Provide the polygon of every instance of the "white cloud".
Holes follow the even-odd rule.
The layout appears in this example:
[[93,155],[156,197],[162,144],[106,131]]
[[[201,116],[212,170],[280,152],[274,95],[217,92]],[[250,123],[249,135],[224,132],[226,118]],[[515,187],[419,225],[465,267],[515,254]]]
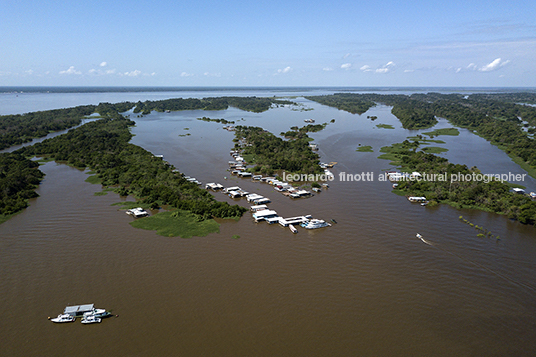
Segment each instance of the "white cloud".
[[282,69],[278,69],[277,72],[278,73],[287,73],[291,71],[293,69],[289,66],[285,67],[287,68]]
[[472,63],[470,63],[467,67],[467,69],[474,70],[477,68],[476,64]]
[[179,75],[182,77],[188,77],[193,76],[193,74],[185,72],[183,72]]
[[390,61],[382,67],[375,70],[377,71],[374,72],[379,73],[387,73],[389,72],[396,66],[394,62]]
[[205,72],[204,75],[210,77],[221,77],[221,73],[215,73]]
[[69,69],[62,71],[59,72],[59,74],[64,74],[73,75],[73,74],[77,75],[81,75],[82,73],[82,72],[75,70],[74,66],[70,66]]
[[30,70],[26,70],[25,73],[29,75],[31,75],[35,72],[33,70],[29,69]]
[[99,66],[102,67],[103,67],[107,66],[107,62],[103,61],[104,62],[101,62]]
[[123,74],[127,76],[134,77],[139,76],[141,73],[141,71],[137,70],[133,70],[135,71],[126,72]]
[[325,67],[321,70],[326,71],[333,71],[334,69],[330,67]]
[[501,58],[498,58],[491,62],[492,63],[487,64],[477,70],[484,72],[492,71],[496,70],[501,67],[509,63],[510,61],[508,60],[504,61],[503,62]]
[[371,67],[368,65],[364,65],[359,69],[365,72],[367,72],[372,71]]
[[348,53],[344,55],[343,58],[344,59],[348,58],[348,57],[352,54]]
[[341,65],[341,69],[345,69],[347,70],[353,65],[350,63],[346,63]]

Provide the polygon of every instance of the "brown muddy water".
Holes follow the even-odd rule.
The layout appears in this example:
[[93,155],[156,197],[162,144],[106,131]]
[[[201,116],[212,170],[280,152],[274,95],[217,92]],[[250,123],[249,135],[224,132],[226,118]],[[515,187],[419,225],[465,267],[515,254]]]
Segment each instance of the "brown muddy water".
[[[390,168],[387,161],[377,159],[379,148],[418,133],[402,129],[387,107],[378,106],[360,117],[299,99],[313,111],[294,111],[289,108],[277,108],[258,115],[233,109],[217,112],[154,113],[136,120],[133,143],[160,155],[183,172],[203,182],[219,182],[271,197],[270,207],[283,216],[310,214],[317,218],[339,222],[331,227],[310,231],[301,228],[296,235],[278,225],[255,224],[247,212],[240,221],[222,221],[219,233],[189,239],[162,237],[153,232],[135,229],[128,224],[133,219],[111,204],[122,201],[116,194],[94,195],[101,187],[84,182],[88,174],[61,164],[48,163],[42,167],[47,175],[30,207],[0,226],[0,286],[2,311],[0,349],[1,356],[460,356],[533,356],[536,351],[536,230],[500,216],[478,211],[420,207],[390,192],[390,184],[378,180],[379,173]],[[337,161],[330,188],[308,199],[292,200],[284,197],[267,185],[237,178],[225,171],[234,134],[223,130],[221,124],[198,121],[201,116],[239,120],[238,124],[261,126],[277,134],[312,117],[320,123],[335,119],[323,132],[311,134],[320,147],[322,162]],[[487,173],[522,172],[506,155],[476,136],[462,130],[459,137],[443,137],[450,151],[443,155],[456,163],[475,165]],[[117,315],[98,324],[53,324],[46,317],[58,315],[66,305],[92,303]],[[500,240],[476,237],[478,232],[458,219],[460,215],[500,236]],[[339,173],[373,173],[374,182],[340,182]],[[357,144],[373,146],[375,153],[356,153]],[[216,198],[247,206],[245,200],[234,201],[217,192]],[[375,128],[378,123],[395,125],[395,130]],[[365,115],[377,115],[379,119],[372,123]],[[534,190],[533,179],[524,184]],[[414,237],[418,231],[426,242]],[[443,120],[437,127],[449,127]]]

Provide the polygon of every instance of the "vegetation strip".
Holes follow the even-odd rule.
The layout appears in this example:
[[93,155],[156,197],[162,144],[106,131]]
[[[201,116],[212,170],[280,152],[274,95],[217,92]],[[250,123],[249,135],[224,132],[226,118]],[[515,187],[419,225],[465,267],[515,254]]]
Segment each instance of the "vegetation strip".
[[[422,150],[418,151],[419,143],[406,140],[404,142],[381,148],[380,152],[384,152],[379,158],[392,160],[391,164],[401,167],[403,171],[410,173],[415,172],[425,175],[424,179],[416,180],[409,179],[397,181],[396,193],[408,196],[425,196],[429,201],[429,205],[433,206],[439,203],[445,203],[457,208],[466,208],[477,209],[504,215],[509,218],[518,220],[522,223],[536,225],[536,202],[526,195],[510,192],[511,185],[497,180],[486,179],[476,167],[469,168],[465,165],[453,164],[446,159],[426,152]],[[452,177],[461,177],[482,178],[481,180],[475,179],[458,179],[453,182]]]
[[[430,93],[425,94],[399,95],[337,93],[332,95],[311,97],[306,98],[353,113],[363,113],[377,103],[382,103],[393,107],[391,111],[401,122],[404,129],[425,129],[436,125],[438,117],[445,118],[452,124],[459,127],[467,128],[505,151],[514,161],[522,166],[532,177],[536,178],[536,141],[533,136],[536,132],[536,107],[520,104],[521,103],[534,103],[536,99],[536,93],[499,93],[473,94],[469,95]],[[449,133],[441,128],[440,134],[424,133],[434,135],[455,135],[453,130]]]

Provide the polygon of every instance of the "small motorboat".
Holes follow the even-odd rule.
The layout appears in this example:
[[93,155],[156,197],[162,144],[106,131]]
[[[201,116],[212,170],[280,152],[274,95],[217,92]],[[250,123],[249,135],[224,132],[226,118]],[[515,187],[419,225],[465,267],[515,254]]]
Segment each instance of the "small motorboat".
[[417,233],[416,236],[417,238],[422,239],[423,238],[421,234]]
[[291,231],[291,232],[295,234],[299,232],[298,231],[296,227],[294,225],[290,224],[289,223],[289,228]]
[[95,309],[95,308],[91,311],[85,312],[83,315],[84,317],[92,315],[96,317],[97,318],[103,318],[111,316],[111,313],[107,311],[104,309]]
[[71,315],[67,314],[61,314],[55,318],[49,319],[53,322],[58,323],[72,322],[75,321],[75,317]]
[[96,315],[91,314],[89,315],[85,315],[82,319],[82,324],[100,323],[101,322],[101,318],[94,316]]

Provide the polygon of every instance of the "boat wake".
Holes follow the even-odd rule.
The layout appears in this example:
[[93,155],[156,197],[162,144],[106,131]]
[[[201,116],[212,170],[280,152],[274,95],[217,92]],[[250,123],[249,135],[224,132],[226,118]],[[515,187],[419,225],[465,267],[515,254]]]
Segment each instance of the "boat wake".
[[461,256],[444,248],[426,240],[418,232],[416,236],[424,243],[442,251],[455,257],[465,262],[487,271],[498,277],[503,279],[519,287],[525,288],[534,292],[536,292],[536,288],[530,285],[520,282],[505,275],[501,273],[476,262]]

